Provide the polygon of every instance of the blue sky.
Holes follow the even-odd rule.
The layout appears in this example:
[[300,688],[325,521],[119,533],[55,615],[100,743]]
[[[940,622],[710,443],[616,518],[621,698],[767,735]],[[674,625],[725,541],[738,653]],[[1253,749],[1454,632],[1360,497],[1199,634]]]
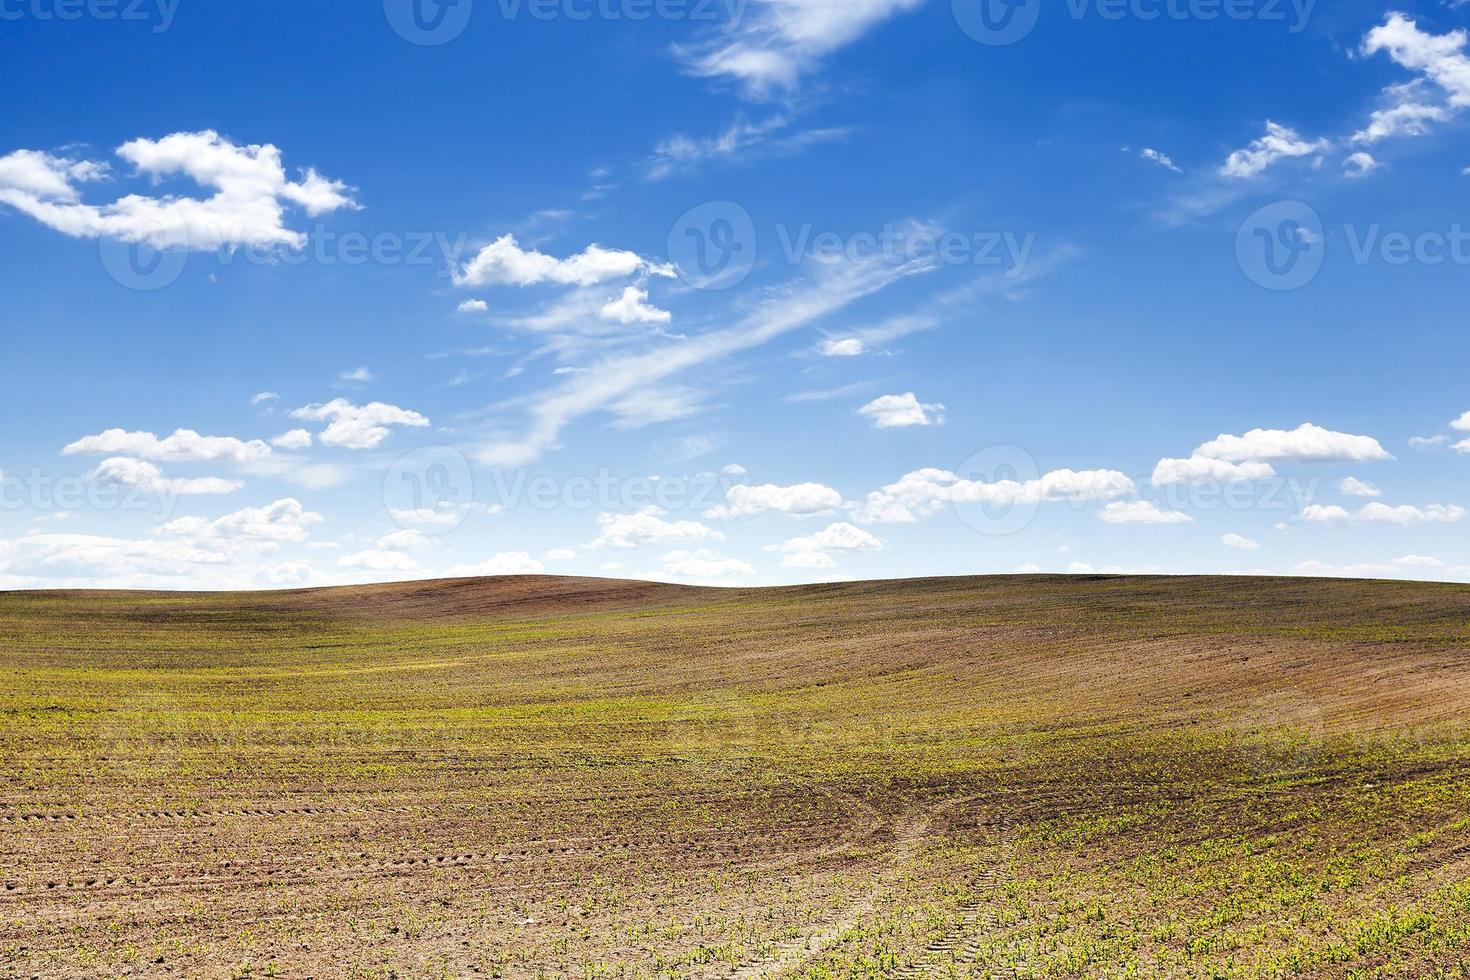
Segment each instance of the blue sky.
[[224,5],[172,0],[0,0],[0,76],[15,97],[0,132],[0,288],[8,354],[0,364],[0,587],[266,588],[504,572],[603,574],[722,585],[1013,571],[1252,572],[1470,580],[1464,473],[1470,462],[1464,299],[1470,247],[1459,205],[1470,183],[1468,15],[1454,4],[1319,4],[1273,0],[489,0]]

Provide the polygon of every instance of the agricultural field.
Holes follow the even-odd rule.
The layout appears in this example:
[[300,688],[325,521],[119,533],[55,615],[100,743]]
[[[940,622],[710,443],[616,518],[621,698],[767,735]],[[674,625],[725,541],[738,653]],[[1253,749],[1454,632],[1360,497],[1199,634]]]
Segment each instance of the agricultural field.
[[0,601],[0,977],[426,978],[1470,977],[1470,589],[1457,586],[1310,580],[1030,577],[932,580],[738,591],[552,578],[472,580],[292,593],[210,595],[11,593]]

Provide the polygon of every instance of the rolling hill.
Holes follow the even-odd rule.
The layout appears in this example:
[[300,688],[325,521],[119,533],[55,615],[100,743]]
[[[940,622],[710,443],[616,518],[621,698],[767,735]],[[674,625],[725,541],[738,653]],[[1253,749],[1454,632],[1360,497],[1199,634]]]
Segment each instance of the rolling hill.
[[1470,976],[1470,588],[1414,583],[1218,578],[999,577],[724,591],[586,579],[512,578],[251,594],[7,593],[0,602],[0,977],[360,977],[1303,977]]

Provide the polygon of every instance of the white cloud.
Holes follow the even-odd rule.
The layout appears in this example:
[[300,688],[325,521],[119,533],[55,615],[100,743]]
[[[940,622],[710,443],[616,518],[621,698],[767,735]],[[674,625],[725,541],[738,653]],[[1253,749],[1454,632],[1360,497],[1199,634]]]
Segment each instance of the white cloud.
[[159,528],[159,532],[166,535],[200,538],[238,538],[293,543],[305,541],[308,536],[307,527],[325,521],[321,514],[306,510],[301,502],[293,498],[285,498],[264,507],[243,509],[212,521],[201,517],[186,517],[167,522]]
[[129,486],[153,493],[168,495],[215,495],[232,493],[242,488],[244,484],[240,481],[209,477],[187,479],[181,478],[172,479],[165,477],[159,467],[152,463],[127,457],[116,457],[102,461],[91,474],[90,478],[101,483]]
[[1275,471],[1269,464],[1257,462],[1234,463],[1219,459],[1199,455],[1186,459],[1161,459],[1152,474],[1152,483],[1157,486],[1187,483],[1221,483],[1250,481],[1268,479],[1275,476]]
[[1230,548],[1243,551],[1252,551],[1259,550],[1261,546],[1258,542],[1236,533],[1228,533],[1222,536],[1221,541],[1224,545]]
[[596,244],[589,245],[583,252],[561,260],[532,249],[522,249],[513,235],[507,234],[488,245],[453,275],[455,284],[463,287],[495,285],[525,286],[546,283],[563,285],[590,286],[630,276],[642,271],[663,275],[664,267],[650,263],[633,252],[606,249]]
[[1195,455],[1237,462],[1259,461],[1329,462],[1389,460],[1394,458],[1385,451],[1376,439],[1366,436],[1335,432],[1307,423],[1292,431],[1255,429],[1242,436],[1222,435],[1195,450]]
[[386,551],[413,552],[426,552],[432,550],[438,546],[438,541],[416,530],[410,529],[402,529],[383,536],[377,543],[377,548]]
[[1443,445],[1449,441],[1449,437],[1444,435],[1437,435],[1429,437],[1418,436],[1412,437],[1408,440],[1410,447],[1417,449],[1428,449],[1437,447]]
[[1265,134],[1251,143],[1248,147],[1232,152],[1220,171],[1223,176],[1235,178],[1249,178],[1259,175],[1279,160],[1312,156],[1326,150],[1330,144],[1325,138],[1309,142],[1290,128],[1268,120]]
[[1455,443],[1450,447],[1452,451],[1462,454],[1470,454],[1470,439],[1466,439]]
[[1339,493],[1350,496],[1376,498],[1382,495],[1381,491],[1377,486],[1354,477],[1346,477],[1338,485]]
[[389,426],[426,427],[430,424],[429,420],[419,413],[379,402],[359,406],[339,397],[325,404],[313,404],[293,411],[292,417],[300,420],[331,423],[319,436],[324,445],[355,449],[374,449],[383,443],[391,434]]
[[264,391],[253,395],[250,400],[251,407],[257,407],[263,404],[279,401],[280,395],[275,392]]
[[782,567],[796,569],[819,569],[824,570],[835,569],[837,565],[836,561],[828,554],[824,552],[799,552],[784,556],[781,563]]
[[1462,29],[1442,35],[1435,35],[1420,30],[1416,22],[1395,11],[1389,15],[1384,23],[1370,31],[1363,42],[1362,51],[1366,56],[1386,51],[1391,59],[1403,67],[1419,72],[1445,92],[1449,105],[1457,109],[1470,105],[1470,61],[1465,52],[1467,33]]
[[485,300],[479,299],[468,299],[461,302],[457,307],[457,311],[464,314],[485,313],[489,312],[489,304]]
[[1098,512],[1098,517],[1106,523],[1122,525],[1156,525],[1194,523],[1194,518],[1182,512],[1162,510],[1150,501],[1135,500],[1111,502]]
[[1450,427],[1458,431],[1470,431],[1470,411],[1467,411],[1458,417],[1450,423]]
[[458,565],[449,569],[447,575],[452,578],[536,575],[545,572],[544,565],[525,552],[510,552],[498,554],[492,558],[479,563]]
[[602,531],[587,547],[594,548],[634,549],[646,544],[672,540],[723,540],[723,534],[695,521],[669,521],[664,519],[665,509],[652,505],[631,514],[603,514],[597,519]]
[[0,159],[0,203],[7,204],[47,226],[73,237],[118,239],[127,242],[145,242],[154,247],[208,250],[237,245],[299,249],[306,244],[307,235],[284,226],[286,206],[296,205],[313,217],[356,206],[347,186],[306,169],[298,182],[288,180],[279,149],[271,145],[237,145],[213,131],[175,133],[159,140],[139,139],[122,144],[115,153],[139,175],[156,181],[180,176],[216,193],[208,197],[126,195],[107,205],[83,204],[79,185],[95,182],[110,171],[105,163],[58,157],[25,149]]
[[825,529],[811,535],[793,538],[778,546],[770,546],[765,550],[778,551],[791,555],[839,552],[852,552],[882,550],[884,546],[882,541],[870,533],[850,523],[838,522],[830,525]]
[[277,448],[289,450],[299,450],[310,448],[313,444],[313,438],[310,432],[304,429],[294,429],[277,436],[271,440],[271,445]]
[[649,295],[647,291],[634,286],[627,286],[620,298],[610,301],[601,307],[598,314],[600,318],[625,324],[642,323],[669,323],[673,319],[670,312],[656,308],[648,303]]
[[1453,114],[1445,107],[1418,101],[1416,97],[1420,87],[1416,85],[1390,87],[1388,94],[1394,103],[1385,108],[1374,111],[1367,126],[1352,136],[1354,143],[1371,145],[1386,139],[1402,136],[1416,137],[1426,135],[1431,129],[1430,123],[1446,122]]
[[853,357],[863,355],[866,351],[866,346],[862,338],[852,337],[837,339],[824,339],[821,349],[822,356],[833,357]]
[[371,370],[365,366],[360,366],[356,368],[342,372],[339,376],[339,380],[348,383],[365,384],[378,380]]
[[1366,504],[1353,514],[1337,505],[1309,505],[1302,511],[1302,519],[1309,522],[1320,523],[1364,522],[1393,524],[1407,526],[1428,523],[1457,523],[1463,520],[1467,513],[1464,508],[1454,505],[1431,504],[1423,508],[1407,505],[1397,507],[1375,502]]
[[1372,155],[1366,152],[1357,152],[1350,155],[1344,162],[1345,174],[1351,178],[1360,178],[1368,176],[1382,166]]
[[1143,159],[1154,163],[1176,173],[1181,173],[1182,171],[1169,156],[1153,148],[1143,148],[1139,154]]
[[768,512],[774,512],[792,516],[803,517],[829,513],[842,505],[842,496],[838,491],[820,484],[806,483],[792,486],[765,485],[757,486],[738,485],[730,488],[726,493],[727,504],[711,508],[704,513],[705,518],[725,519]]
[[396,523],[423,526],[455,526],[465,519],[465,510],[447,501],[442,501],[433,508],[403,509],[389,509],[389,515]]
[[670,376],[710,361],[764,344],[910,276],[934,270],[935,264],[928,259],[900,265],[875,262],[819,266],[819,280],[804,289],[789,288],[744,315],[734,326],[658,346],[641,354],[610,356],[531,401],[531,429],[521,440],[493,442],[482,447],[479,460],[491,466],[525,466],[555,445],[562,429],[574,419],[623,401],[636,392],[645,391]]
[[226,460],[239,464],[258,463],[271,457],[272,451],[269,445],[259,440],[244,441],[233,437],[203,436],[193,430],[181,429],[162,439],[150,432],[132,432],[116,428],[77,440],[63,448],[63,454],[126,455],[166,462],[208,462]]
[[1069,500],[1074,501],[1097,500],[1121,496],[1135,490],[1134,482],[1121,472],[1109,470],[1081,471],[1057,470],[1030,481],[1003,480],[992,483],[967,480],[951,472],[937,469],[925,469],[909,473],[895,483],[869,494],[864,503],[854,511],[854,518],[862,523],[912,523],[950,504],[980,503],[1001,506]]
[[1445,567],[1446,563],[1436,558],[1430,556],[1408,555],[1393,560],[1393,564],[1403,567],[1414,568],[1440,568]]
[[543,556],[543,560],[548,562],[565,561],[571,561],[576,559],[577,553],[571,549],[551,549]]
[[748,471],[743,465],[731,463],[723,467],[721,471],[724,475],[735,477],[741,477],[746,475]]
[[941,404],[921,404],[915,394],[910,392],[900,395],[884,395],[859,408],[857,413],[871,419],[875,428],[881,429],[916,426],[943,425],[945,407]]
[[675,551],[662,556],[661,564],[665,574],[682,578],[704,580],[730,580],[755,574],[755,570],[746,561],[727,557],[716,551],[702,549],[697,551]]
[[694,75],[729,78],[743,85],[750,96],[765,97],[779,90],[796,90],[803,74],[814,70],[824,57],[851,43],[894,14],[917,8],[924,0],[795,0],[752,0],[742,22],[734,29],[733,36],[725,35],[704,44],[677,49]]
[[782,114],[756,122],[737,119],[712,138],[695,138],[680,134],[660,142],[644,165],[645,177],[651,181],[663,180],[675,172],[691,170],[703,162],[716,159],[729,160],[761,153],[796,151],[809,146],[844,138],[852,133],[850,128],[820,128],[787,133],[792,121]]
[[338,558],[337,564],[339,568],[378,572],[414,572],[420,569],[418,562],[408,555],[401,552],[371,549]]

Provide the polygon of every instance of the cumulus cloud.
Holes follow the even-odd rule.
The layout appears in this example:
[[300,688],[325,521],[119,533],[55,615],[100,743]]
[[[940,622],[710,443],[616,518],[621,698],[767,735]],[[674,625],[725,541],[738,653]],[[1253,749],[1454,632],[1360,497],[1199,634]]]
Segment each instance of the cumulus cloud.
[[828,554],[824,552],[799,552],[784,556],[781,563],[782,567],[796,569],[819,570],[828,570],[837,568],[837,562]]
[[290,450],[301,450],[313,446],[313,438],[310,432],[304,429],[294,429],[274,437],[271,441],[272,447]]
[[1302,511],[1302,519],[1307,522],[1322,523],[1387,523],[1406,526],[1430,523],[1458,523],[1466,517],[1465,509],[1456,505],[1432,504],[1422,508],[1408,505],[1391,506],[1377,502],[1366,504],[1354,513],[1336,505],[1309,505]]
[[669,323],[672,319],[672,313],[657,308],[648,303],[649,293],[635,286],[628,286],[618,299],[610,301],[600,308],[598,315],[602,319],[624,324],[645,323]]
[[417,561],[403,552],[377,549],[370,549],[338,558],[337,564],[339,568],[375,572],[415,572],[421,569]]
[[1331,145],[1326,139],[1306,140],[1291,128],[1268,120],[1265,134],[1244,148],[1233,152],[1222,167],[1220,173],[1224,176],[1234,178],[1248,178],[1258,176],[1275,163],[1283,159],[1298,158],[1316,155],[1327,149]]
[[544,565],[524,552],[499,553],[491,558],[478,563],[457,565],[449,569],[447,573],[451,578],[514,576],[542,574],[545,570]]
[[159,529],[160,534],[201,538],[239,538],[294,543],[304,541],[308,536],[307,527],[325,521],[321,514],[308,511],[300,501],[293,498],[285,498],[259,508],[246,508],[213,520],[195,516],[180,518],[163,524]]
[[1371,174],[1382,166],[1372,155],[1366,152],[1357,152],[1350,155],[1344,162],[1345,175],[1352,178],[1362,178]]
[[861,523],[912,523],[949,505],[978,503],[1001,506],[1059,501],[1101,500],[1125,495],[1136,490],[1134,482],[1121,472],[1110,470],[1075,471],[1068,469],[1054,471],[1030,481],[1004,480],[990,483],[965,479],[951,472],[937,469],[924,469],[909,473],[895,483],[871,493],[854,512],[854,518]]
[[84,204],[81,190],[111,174],[108,164],[24,149],[0,158],[0,201],[58,231],[74,237],[112,239],[155,247],[206,250],[242,245],[299,249],[306,244],[306,234],[285,226],[286,208],[293,205],[313,217],[356,206],[349,187],[307,168],[296,182],[288,179],[279,148],[269,144],[237,145],[213,130],[175,133],[158,140],[136,139],[119,146],[115,154],[139,175],[155,181],[182,176],[215,193],[208,197],[127,194],[108,204]]
[[1261,546],[1258,542],[1236,533],[1228,533],[1222,536],[1221,541],[1224,545],[1235,550],[1248,551],[1259,550]]
[[1392,100],[1390,106],[1374,111],[1367,126],[1355,133],[1352,138],[1355,143],[1369,145],[1391,138],[1402,136],[1416,137],[1426,135],[1432,128],[1430,124],[1446,122],[1453,114],[1444,106],[1418,101],[1419,85],[1391,87],[1386,95]]
[[489,304],[485,300],[479,299],[468,299],[463,301],[458,305],[457,310],[459,313],[468,314],[487,313],[489,310]]
[[642,271],[660,275],[669,275],[667,268],[650,262],[630,251],[608,249],[596,244],[589,245],[583,252],[561,259],[519,245],[513,235],[507,234],[485,247],[453,275],[455,284],[462,287],[501,285],[526,286],[547,283],[568,286],[591,286],[631,276]]
[[765,550],[785,553],[788,557],[783,562],[784,568],[829,568],[835,565],[830,556],[832,552],[845,553],[882,550],[885,544],[872,534],[850,523],[837,522],[814,534],[790,539],[779,545],[768,546]]
[[319,437],[324,445],[360,450],[376,448],[392,435],[390,426],[427,427],[430,420],[420,413],[379,402],[358,406],[345,399],[338,398],[324,404],[313,404],[293,411],[292,417],[303,421],[330,422]]
[[1269,464],[1257,462],[1233,463],[1225,460],[1196,455],[1187,459],[1161,459],[1152,474],[1152,483],[1157,486],[1191,483],[1218,483],[1241,482],[1268,479],[1275,476],[1275,471]]
[[125,430],[115,427],[98,434],[84,437],[64,447],[62,452],[67,455],[125,455],[166,462],[210,462],[224,460],[240,464],[258,463],[271,457],[271,446],[259,440],[244,441],[233,437],[203,436],[194,430],[180,429],[164,439],[150,432]]
[[414,552],[424,552],[432,550],[438,546],[438,541],[414,529],[403,529],[390,533],[379,539],[376,548],[387,551]]
[[719,552],[708,549],[701,549],[696,551],[680,550],[663,555],[660,561],[664,574],[675,578],[709,581],[717,580],[730,582],[755,574],[755,570],[746,561],[725,556]]
[[672,540],[722,540],[724,535],[698,522],[685,520],[671,521],[664,518],[668,512],[654,504],[630,514],[601,514],[598,519],[602,533],[587,546],[591,548],[635,549],[643,545]]
[[868,417],[877,429],[939,425],[943,423],[945,406],[941,404],[925,404],[920,402],[913,392],[900,395],[887,395],[879,397],[858,409],[858,414]]
[[1163,510],[1150,501],[1134,500],[1111,502],[1098,512],[1098,517],[1106,523],[1122,525],[1155,525],[1193,523],[1194,518],[1182,512]]
[[1339,482],[1338,489],[1342,494],[1350,496],[1376,498],[1382,495],[1380,489],[1375,485],[1354,477],[1348,477]]
[[1419,72],[1443,92],[1449,105],[1458,110],[1470,104],[1470,59],[1466,55],[1467,34],[1462,28],[1440,36],[1419,29],[1415,21],[1398,12],[1390,13],[1384,23],[1369,32],[1362,45],[1363,54],[1370,56],[1385,51],[1393,61],[1406,68]]
[[866,351],[866,346],[862,338],[852,337],[837,339],[828,338],[823,343],[821,349],[822,356],[833,357],[853,357],[863,355]]
[[147,492],[165,495],[215,495],[232,493],[244,487],[241,481],[213,477],[191,478],[168,478],[154,463],[127,457],[116,457],[102,461],[90,475],[91,479],[100,483],[133,487]]
[[729,489],[726,496],[727,504],[711,508],[704,513],[705,518],[726,519],[768,512],[774,512],[797,517],[811,516],[829,513],[843,505],[842,496],[838,491],[820,484],[806,483],[792,486],[767,485],[755,486],[738,485]]
[[1290,431],[1257,429],[1242,435],[1222,435],[1198,448],[1194,455],[1236,462],[1275,461],[1310,462],[1372,461],[1392,459],[1375,438],[1336,432],[1308,423]]

